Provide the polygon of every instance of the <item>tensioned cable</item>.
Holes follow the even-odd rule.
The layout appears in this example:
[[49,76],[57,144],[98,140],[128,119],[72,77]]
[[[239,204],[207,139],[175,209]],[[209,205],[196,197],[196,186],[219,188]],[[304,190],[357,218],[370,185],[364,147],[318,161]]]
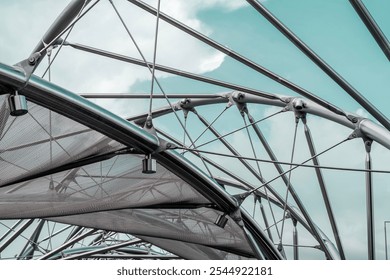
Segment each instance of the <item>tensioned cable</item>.
[[[35,245],[42,250],[43,250],[43,252],[41,251],[43,253],[45,252],[45,248],[42,247],[37,243],[30,239],[26,237],[21,233],[20,232],[19,236],[31,243]],[[13,229],[5,224],[0,220],[0,224],[10,230],[14,232],[18,231],[14,229]]]
[[45,51],[51,46],[64,34],[70,29],[82,18],[101,0],[96,0],[85,12],[78,17],[67,27],[49,43],[40,50],[37,52],[40,53],[40,54]]
[[[194,144],[198,141],[209,128],[218,120],[229,107],[225,107],[223,111],[206,127],[198,137],[194,140]],[[189,147],[190,148],[192,147],[192,143]],[[198,147],[199,149],[199,146]]]
[[[62,41],[58,49],[51,62],[49,60],[49,64],[48,66],[41,77],[41,78],[45,78],[44,77],[49,70],[49,76],[50,74],[50,68],[52,64],[55,60],[63,46],[65,41],[66,41],[73,29],[73,27],[76,25],[72,25],[64,39]],[[84,9],[87,2],[88,1],[85,1],[77,16],[77,18],[80,17],[82,10]],[[50,78],[49,79],[50,81]]]
[[[279,231],[279,228],[277,227],[275,215],[269,198],[267,188],[265,188],[265,192],[266,198],[268,202],[271,213],[272,218],[274,223],[275,223],[275,227],[277,232],[278,237],[281,238],[281,235]],[[257,156],[252,139],[251,135],[250,134],[246,119],[245,120],[245,115],[242,114],[242,116],[244,123],[248,136],[253,154],[256,159],[257,157]],[[259,161],[256,161],[256,163],[260,178],[261,177],[263,177],[260,168]],[[287,201],[286,202],[287,204]]]
[[[109,0],[118,17],[126,31],[136,48],[143,60],[150,72],[152,73],[152,70],[141,50],[138,45],[127,26],[112,0]],[[167,98],[166,94],[161,85],[156,77],[154,77],[156,83],[160,90],[164,96],[169,106],[173,112],[180,125],[187,135],[192,144],[193,143],[192,139],[188,132],[185,128],[183,124],[169,99],[170,98]],[[207,170],[210,176],[213,177],[211,172],[209,168],[203,159],[201,155],[200,158],[203,164]],[[195,145],[192,146],[196,147]]]
[[[379,170],[375,169],[367,170],[369,169],[350,168],[338,167],[326,166],[322,165],[320,166],[312,165],[308,165],[301,163],[290,163],[281,161],[277,161],[261,159],[251,157],[239,156],[232,155],[214,152],[203,150],[194,149],[190,149],[186,147],[181,147],[180,145],[179,149],[185,149],[190,152],[194,152],[214,155],[219,156],[235,158],[243,159],[251,161],[256,161],[275,164],[275,163],[283,165],[291,165],[297,167],[313,168],[314,169],[318,168],[319,169],[323,169],[339,171],[360,172],[366,172],[377,173],[390,174],[390,170]],[[318,156],[318,154],[314,156]]]
[[[241,63],[262,74],[282,85],[317,103],[339,115],[346,116],[346,113],[342,110],[334,105],[324,100],[310,92],[304,89],[264,67],[228,48],[186,25],[163,13],[160,13],[160,18],[170,24],[197,39],[218,50]],[[156,14],[156,9],[140,0],[126,0],[148,12],[154,15]]]
[[153,56],[152,73],[151,89],[149,105],[149,116],[153,115],[152,114],[152,103],[154,90],[155,70],[156,61],[157,49],[158,36],[159,26],[160,5],[161,0],[158,0],[157,8],[156,23],[155,35],[154,50]]
[[[50,161],[50,166],[53,166],[53,152],[52,133],[52,112],[53,111],[49,110],[49,136],[50,140],[49,143]],[[48,62],[48,77],[50,83],[51,81],[51,58],[52,48],[49,48],[47,52]],[[54,188],[53,181],[53,174],[50,175],[49,189],[50,189]]]
[[[185,145],[186,141],[186,134],[183,130],[183,145],[186,146],[186,143]],[[189,116],[185,116],[184,121],[184,126],[186,129],[187,125],[187,117]],[[183,155],[184,151],[184,149],[182,153]]]
[[[308,166],[303,164],[329,151],[347,141],[351,139],[349,137],[345,139],[337,143],[323,151],[311,157],[299,164],[280,162],[276,162],[277,163],[290,165],[295,166],[290,169],[282,173],[270,180],[266,182],[260,186],[256,188],[246,192],[245,194],[249,195],[261,188],[276,180],[282,176],[288,173],[301,166],[303,167],[324,168],[321,166],[322,167],[316,166]],[[230,157],[256,161],[261,161],[266,162],[275,163],[275,161],[257,159],[248,157],[238,156],[218,153],[201,150],[193,149],[189,149],[185,147],[179,147],[180,149],[183,148],[189,151],[192,151],[198,153],[212,154],[220,156]],[[345,170],[352,171],[372,172],[374,170],[367,170],[363,169],[355,170],[347,169]],[[390,173],[390,171],[378,171],[381,173]],[[343,170],[345,169],[339,168],[332,168],[335,169],[339,170]],[[333,169],[331,168],[327,167],[329,168],[327,169]]]
[[[51,136],[50,134],[38,120],[29,112],[28,113],[31,117],[49,136],[50,137],[52,137],[54,141],[69,157],[70,158],[72,158],[71,154],[58,142],[56,138]],[[95,182],[96,185],[99,186],[99,183],[93,178],[89,176],[92,181]],[[82,167],[79,168],[88,175],[89,175],[87,171]],[[107,195],[109,195],[105,190],[103,191],[106,192]],[[78,184],[77,181],[76,184]]]
[[[38,53],[41,55],[45,51],[50,47],[64,34],[71,28],[82,18],[101,0],[96,0],[86,11],[77,18],[66,28],[49,43],[45,45],[44,46],[42,49],[37,52]],[[31,77],[33,72],[27,77],[27,78],[23,85],[19,90],[20,90],[24,89],[27,85]]]
[[[228,133],[224,135],[217,137],[214,139],[204,143],[200,144],[197,148],[199,148],[206,145],[228,136],[244,129],[247,127],[253,125],[251,124],[249,124]],[[284,112],[284,109],[282,109],[282,110],[272,114],[257,121],[253,123],[254,124],[264,121],[280,113]],[[187,150],[190,150],[188,147]]]
[[[281,234],[279,242],[279,245],[282,246],[283,235],[284,231],[284,226],[285,224],[287,207],[288,197],[291,187],[291,180],[292,172],[289,172],[287,188],[286,193],[284,206],[283,213],[283,219],[281,229]],[[296,119],[294,132],[293,143],[292,147],[291,158],[290,162],[292,163],[294,158],[295,150],[296,146],[297,130],[299,122],[299,119]],[[292,166],[290,163],[290,168],[291,170]]]

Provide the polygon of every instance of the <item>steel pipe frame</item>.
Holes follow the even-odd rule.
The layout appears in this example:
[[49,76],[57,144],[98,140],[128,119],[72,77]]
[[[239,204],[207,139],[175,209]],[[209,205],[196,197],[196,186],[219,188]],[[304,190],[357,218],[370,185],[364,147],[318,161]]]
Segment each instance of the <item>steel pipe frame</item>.
[[[269,11],[257,0],[247,0],[247,2],[255,8],[262,15],[300,50],[318,66],[322,70],[345,91],[349,95],[371,114],[373,116],[385,127],[390,131],[390,121],[372,104],[360,93],[340,75],[328,64],[311,49],[296,35],[290,30]],[[311,100],[315,101],[314,99]]]
[[[375,133],[375,129],[373,133],[369,128],[368,130],[368,131],[375,135],[378,133]],[[370,129],[372,127],[369,126]],[[378,138],[381,139],[381,137]],[[365,127],[364,125],[363,127]],[[376,130],[376,132],[377,132],[377,131]],[[380,134],[380,133],[379,132],[379,134]],[[378,140],[378,142],[379,142],[379,141]]]
[[[383,127],[366,118],[361,117],[353,113],[346,112],[346,113],[352,121],[334,113],[312,101],[305,99],[296,97],[279,95],[279,98],[272,100],[253,95],[249,93],[234,91],[229,93],[225,93],[226,98],[216,99],[211,98],[208,100],[191,100],[190,106],[177,106],[176,110],[190,109],[198,106],[222,103],[228,98],[233,98],[236,102],[243,103],[269,105],[280,107],[285,107],[292,103],[296,99],[301,99],[305,105],[300,112],[303,114],[311,114],[331,121],[339,124],[352,130],[360,130],[364,136],[371,139],[390,150],[390,132]],[[154,111],[160,116],[170,113],[166,107],[163,108],[157,109]],[[145,114],[139,114],[141,115],[133,116],[127,120],[137,122],[143,118]],[[239,93],[241,96],[238,102],[237,96]],[[284,100],[288,102],[287,104],[280,100]],[[165,108],[164,112],[161,111]]]
[[[301,211],[293,206],[286,204],[287,209],[294,218],[300,222],[310,233],[314,235],[313,228],[318,232],[318,235],[328,250],[329,254],[327,257],[331,259],[339,259],[339,254],[327,236],[312,222],[313,227],[309,226]],[[247,190],[252,190],[256,188],[237,176],[231,173],[221,166],[215,163],[211,160],[206,157],[203,157],[205,161],[218,169],[226,174],[232,177],[242,184],[242,186],[245,186]],[[256,189],[256,194],[266,199],[270,199],[271,202],[283,209],[285,203],[280,195],[270,186],[268,186],[269,191],[276,197],[274,198],[267,196],[262,192]],[[156,129],[158,132],[168,139],[176,144],[180,145],[184,144],[179,141],[180,140],[175,139],[169,135],[158,129]],[[234,184],[234,182],[229,182],[229,184]],[[194,155],[199,156],[196,152]],[[256,174],[258,172],[254,171]],[[218,178],[215,179],[218,181]],[[255,175],[256,177],[259,175]]]
[[14,232],[10,237],[1,244],[0,245],[0,253],[10,245],[15,239],[19,237],[19,235],[31,225],[34,221],[34,219],[29,219],[20,227],[16,230]]
[[[255,95],[261,96],[265,98],[273,99],[277,98],[273,94],[258,90],[249,88],[234,84],[195,74],[170,67],[164,66],[165,65],[156,64],[154,69],[164,72],[172,74],[215,85],[235,90],[239,90],[251,93]],[[149,68],[153,67],[153,63],[143,61],[143,60],[130,57],[110,52],[103,50],[80,44],[66,42],[62,45],[72,47],[79,50],[110,58],[132,64]]]
[[[330,222],[337,246],[341,259],[345,259],[344,249],[343,248],[338,229],[335,219],[327,191],[324,179],[322,173],[321,169],[317,168],[315,170],[318,182],[320,187],[324,202]],[[306,118],[304,118],[304,130],[309,149],[310,153],[313,158],[313,164],[319,167],[319,161],[317,157],[313,157],[316,153],[314,144],[309,127],[308,127],[306,122]]]
[[123,242],[119,244],[109,245],[111,246],[105,246],[101,248],[96,249],[96,247],[89,248],[85,248],[86,252],[80,253],[75,255],[71,255],[62,259],[66,260],[77,259],[87,257],[96,254],[104,253],[111,250],[115,250],[126,246],[138,244],[138,243],[143,242],[141,239],[136,238],[136,239]]
[[[165,14],[161,12],[159,14],[161,20],[163,20],[197,39],[218,50],[241,63],[262,74],[273,80],[294,91],[305,97],[342,116],[346,116],[345,112],[335,106],[324,100],[316,96],[310,92],[298,86],[258,64],[245,57],[222,45],[184,24]],[[146,11],[151,14],[156,15],[158,10],[147,4],[142,1],[136,0],[126,0]]]
[[40,257],[39,260],[44,260],[52,258],[54,256],[70,246],[74,245],[74,244],[88,236],[95,233],[98,230],[96,229],[90,229],[85,232],[69,240],[55,249]]
[[[47,44],[51,43],[60,33],[62,31],[66,29],[71,22],[75,19],[82,9],[86,5],[91,1],[89,0],[72,0],[57,18],[49,28],[37,45],[33,50],[31,54],[38,52],[45,48]],[[36,64],[38,65],[43,59],[46,54],[46,50],[37,60]]]
[[361,0],[349,0],[351,4],[371,34],[374,38],[378,45],[382,50],[384,54],[390,62],[390,44],[387,38],[378,25],[375,20],[370,13]]
[[[313,233],[317,240],[320,244],[327,258],[331,259],[333,258],[328,251],[326,246],[324,242],[317,231],[317,229],[314,225],[314,223],[303,205],[303,204],[291,184],[289,184],[289,191],[294,199],[298,205],[305,219],[311,228]],[[240,155],[224,138],[220,138],[219,134],[202,116],[198,115],[202,123],[207,127],[209,127],[209,129],[225,146],[227,148],[235,155]],[[252,166],[243,159],[238,160],[264,185],[265,181],[260,174],[254,170]],[[265,187],[272,192],[275,197],[277,195],[267,183]]]
[[26,244],[23,249],[19,255],[17,259],[32,259],[34,252],[38,246],[38,240],[45,222],[44,220],[40,220],[37,227],[36,228],[30,238],[26,243]]
[[[63,89],[41,79],[35,76],[32,76],[29,83],[21,92],[30,100],[40,105],[83,124],[127,146],[134,146],[146,153],[150,153],[158,148],[159,142],[156,137],[109,112],[90,102]],[[217,183],[180,155],[173,151],[165,151],[155,155],[158,162],[168,169],[172,171],[195,188],[203,195],[212,202],[216,204],[223,212],[230,213],[236,210],[237,206],[235,200],[228,195]],[[259,244],[261,248],[266,248],[268,257],[272,259],[280,259],[281,257],[270,244],[268,239],[263,236],[260,229],[256,226],[252,218],[244,214],[244,220],[250,230]],[[22,73],[15,69],[0,63],[0,82],[10,89],[20,87],[24,82]],[[8,92],[1,92],[4,94]]]
[[[373,193],[373,186],[372,173],[367,171],[365,175],[366,187],[366,204],[367,226],[367,234],[368,256],[368,260],[375,260],[375,223],[374,216]],[[372,167],[371,152],[371,147],[372,141],[366,139],[365,144],[366,153],[365,164],[365,168],[370,171]]]

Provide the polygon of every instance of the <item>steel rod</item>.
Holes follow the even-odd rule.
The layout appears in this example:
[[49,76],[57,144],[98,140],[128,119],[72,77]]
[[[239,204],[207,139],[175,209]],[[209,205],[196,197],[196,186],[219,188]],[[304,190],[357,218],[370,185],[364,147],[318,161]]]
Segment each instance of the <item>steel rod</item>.
[[[372,177],[372,172],[366,172],[366,200],[367,222],[367,230],[368,252],[368,260],[375,260],[375,232],[374,228],[375,224],[374,217],[373,194]],[[370,150],[371,152],[371,141],[365,141],[366,153],[365,164],[366,170],[370,170],[372,166],[371,155]]]
[[[216,49],[239,62],[277,82],[288,88],[313,101],[332,111],[337,114],[345,116],[345,112],[333,105],[310,92],[304,89],[282,77],[274,73],[268,69],[260,65],[245,57],[215,41],[184,24],[165,14],[160,12],[160,18],[168,23],[199,40]],[[126,0],[148,12],[154,15],[157,15],[157,10],[151,6],[148,5],[142,1],[136,0]]]
[[385,35],[369,11],[361,0],[349,0],[351,4],[365,25],[379,46],[382,50],[384,54],[390,62],[390,43]]
[[[292,196],[306,220],[312,230],[315,237],[319,243],[325,254],[328,259],[332,259],[333,258],[326,246],[318,231],[317,232],[317,227],[315,227],[314,223],[302,203],[299,197],[296,193],[294,188],[290,184],[290,192]],[[280,197],[277,193],[272,192],[269,185],[247,161],[241,158],[238,158],[241,163],[266,187],[271,191],[274,196],[278,195],[280,199]],[[240,156],[238,152],[224,139],[220,138],[220,140],[235,156]],[[207,127],[210,124],[202,116],[198,115],[201,122]],[[221,137],[218,132],[210,125],[209,130],[217,137]],[[292,168],[287,172],[291,172],[291,171],[296,168]],[[283,203],[287,203],[287,201]]]
[[38,246],[38,239],[41,233],[43,227],[45,223],[45,220],[40,220],[40,221],[37,227],[33,233],[30,238],[27,242],[25,246],[19,255],[17,259],[21,259],[23,258],[28,259],[32,259],[34,252]]
[[[350,84],[328,64],[310,48],[296,35],[289,29],[257,0],[246,0],[251,5],[261,14],[284,35],[309,58],[334,81],[348,94],[364,108],[373,116],[385,127],[390,131],[390,120],[384,115],[372,104],[359,92]],[[309,95],[306,97],[310,99]],[[306,95],[300,93],[304,96]]]
[[294,260],[299,260],[299,244],[298,237],[297,222],[294,218],[293,220],[293,250]]
[[21,233],[25,230],[33,223],[34,219],[30,219],[26,221],[21,227],[14,231],[14,233],[5,241],[0,245],[0,253],[10,245],[15,239],[19,237]]
[[96,254],[99,254],[104,253],[108,251],[115,250],[123,247],[126,246],[138,244],[138,243],[143,242],[142,240],[137,238],[137,239],[132,240],[109,246],[108,246],[90,251],[88,252],[81,253],[76,255],[72,255],[68,257],[62,258],[65,260],[69,260],[83,258]]
[[0,238],[0,242],[2,242],[10,233],[14,231],[16,227],[20,225],[23,221],[21,218],[20,220],[19,220],[13,225],[11,226],[13,227],[9,227],[7,232],[4,233]]
[[[235,90],[242,91],[266,98],[273,99],[278,99],[280,98],[270,93],[237,85],[222,81],[195,74],[177,69],[170,67],[165,66],[158,64],[156,64],[154,69],[164,72],[203,82],[227,88]],[[147,67],[150,69],[154,65],[150,62],[146,62],[142,60],[114,53],[84,45],[67,42],[63,44],[66,46],[70,46],[76,49],[87,52],[125,62],[140,66]]]
[[265,226],[266,230],[267,228],[267,233],[271,241],[273,242],[273,239],[272,234],[270,230],[268,221],[265,211],[264,207],[261,201],[261,198],[257,199],[259,200],[260,208],[262,215]]
[[39,259],[41,260],[45,260],[50,258],[58,253],[59,253],[70,246],[74,245],[76,243],[86,237],[92,234],[98,230],[95,229],[91,229],[71,239],[66,242],[57,248],[40,257]]
[[[338,229],[332,207],[330,202],[325,183],[322,172],[320,168],[315,168],[316,175],[318,180],[323,199],[330,222],[335,239],[340,255],[340,259],[345,259],[344,249],[343,248]],[[317,155],[311,132],[306,122],[306,117],[303,120],[304,125],[304,129],[305,135],[310,152],[310,153],[313,158],[313,164],[316,166],[320,166],[319,159],[313,155]]]
[[[128,93],[121,93],[123,94],[114,93],[110,94],[110,93],[99,94],[93,93],[83,93],[79,95],[85,98],[98,99],[146,99],[150,98],[150,94]],[[202,98],[208,98],[212,99],[217,98],[221,98],[223,94],[217,94],[191,93],[187,94],[183,93],[177,94],[171,93],[173,94],[166,94],[166,97],[172,99],[179,98],[177,99],[189,98],[193,99]],[[160,94],[154,94],[152,99],[165,99],[165,96]]]

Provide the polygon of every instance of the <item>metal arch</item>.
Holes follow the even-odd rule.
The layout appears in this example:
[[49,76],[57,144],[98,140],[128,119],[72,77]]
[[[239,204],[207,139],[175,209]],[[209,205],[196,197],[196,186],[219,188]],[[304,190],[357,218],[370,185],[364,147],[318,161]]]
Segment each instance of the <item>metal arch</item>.
[[[250,93],[246,93],[235,91],[231,91],[233,92],[221,94],[221,98],[210,98],[188,99],[185,105],[181,105],[181,100],[175,104],[175,110],[179,110],[195,108],[199,106],[228,102],[229,98],[233,98],[235,102],[242,103],[248,103],[268,105],[280,107],[285,107],[292,103],[296,99],[303,100],[304,106],[301,110],[302,113],[310,114],[318,116],[337,123],[353,130],[357,129],[361,131],[364,135],[380,144],[390,150],[390,131],[366,118],[363,118],[353,113],[346,113],[352,121],[329,110],[310,100],[296,97],[279,95],[278,99],[273,100],[257,96]],[[145,119],[145,114],[141,114],[128,118],[129,121],[133,121],[138,124],[142,124]],[[161,116],[170,113],[167,106],[154,110],[152,113],[156,112],[156,116]],[[288,104],[284,103],[280,100],[286,100]]]
[[[159,142],[157,138],[134,125],[120,118],[90,102],[65,90],[43,80],[33,76],[28,85],[21,92],[30,100],[47,108],[81,123],[127,146],[135,147],[146,153],[158,149]],[[220,209],[226,213],[231,213],[237,210],[237,205],[235,200],[231,197],[213,180],[184,158],[174,151],[166,151],[156,155],[157,160],[166,168],[172,170],[175,174],[179,174],[182,179],[188,182],[211,201],[217,204]],[[280,259],[281,257],[271,244],[267,237],[260,233],[251,217],[243,214],[244,223],[248,225],[249,230],[261,248],[266,248],[267,258],[274,259]],[[0,63],[0,82],[10,88],[18,88],[23,82],[23,74],[8,66]]]
[[[294,206],[287,203],[286,206],[292,217],[298,221],[302,225],[306,228],[306,230],[312,234],[315,229],[318,234],[318,237],[323,241],[323,245],[328,252],[328,256],[332,259],[339,259],[340,257],[339,253],[333,244],[330,240],[313,221],[312,226],[311,228],[305,219],[300,209],[299,209]],[[227,180],[223,178],[215,178],[216,181],[222,183],[222,185],[226,183],[231,184],[236,187],[240,187],[245,190],[253,190],[256,188],[254,186],[233,174],[228,174],[235,179],[238,183]],[[280,195],[269,185],[269,189],[275,197],[268,197],[261,191],[257,189],[255,191],[256,195],[259,195],[264,198],[269,198],[272,203],[277,206],[283,209],[285,203]],[[220,166],[212,161],[208,158],[204,156],[204,160],[211,165],[215,167],[221,171],[227,174],[229,173],[224,167]],[[171,136],[167,134],[162,131],[157,129],[159,133],[177,145],[181,145],[182,143]],[[194,155],[199,156],[195,152]],[[246,211],[243,212],[247,213]]]

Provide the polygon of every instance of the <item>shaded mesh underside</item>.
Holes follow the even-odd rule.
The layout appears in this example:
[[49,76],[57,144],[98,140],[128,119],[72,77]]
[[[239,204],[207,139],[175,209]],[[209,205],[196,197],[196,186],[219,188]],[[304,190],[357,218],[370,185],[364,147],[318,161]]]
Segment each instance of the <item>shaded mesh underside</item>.
[[41,218],[49,218],[54,221],[133,234],[147,239],[159,246],[186,258],[203,259],[236,259],[243,255],[249,257],[253,255],[242,230],[230,217],[225,229],[217,226],[215,222],[222,213],[211,208],[212,203],[190,185],[171,172],[159,165],[156,174],[142,174],[142,156],[131,154],[115,156],[110,159],[19,183],[12,183],[47,170],[67,164],[88,156],[103,154],[124,148],[123,145],[87,127],[38,105],[29,102],[29,113],[23,116],[15,117],[10,116],[6,96],[0,96],[0,103],[0,192],[0,219]]
[[218,227],[214,223],[220,213],[216,210],[205,208],[197,209],[151,209],[121,210],[109,211],[54,218],[49,218],[51,220],[63,223],[67,223],[89,227],[96,227],[115,231],[128,233],[138,236],[156,238],[160,240],[156,245],[171,251],[172,240],[212,247],[221,249],[239,254],[253,256],[252,251],[246,240],[243,232],[235,222],[230,218],[225,228]]

